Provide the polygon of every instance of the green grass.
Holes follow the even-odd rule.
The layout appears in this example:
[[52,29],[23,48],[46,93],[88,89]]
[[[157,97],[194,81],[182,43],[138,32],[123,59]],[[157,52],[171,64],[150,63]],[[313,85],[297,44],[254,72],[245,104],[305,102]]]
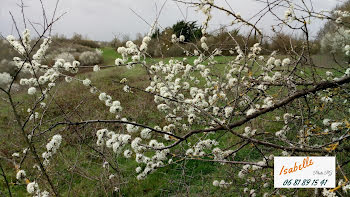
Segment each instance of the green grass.
[[122,57],[118,54],[116,52],[113,48],[103,48],[101,49],[103,52],[103,56],[104,64],[107,65],[114,65],[115,59],[120,58]]

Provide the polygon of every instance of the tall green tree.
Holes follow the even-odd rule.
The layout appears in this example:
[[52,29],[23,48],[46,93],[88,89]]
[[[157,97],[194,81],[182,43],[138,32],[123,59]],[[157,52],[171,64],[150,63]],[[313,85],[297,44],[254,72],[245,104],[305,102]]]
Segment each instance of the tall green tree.
[[184,21],[182,20],[173,25],[172,27],[174,34],[178,37],[181,35],[185,36],[185,42],[192,42],[197,40],[201,38],[202,36],[202,34],[201,27],[197,25],[195,21],[189,22]]

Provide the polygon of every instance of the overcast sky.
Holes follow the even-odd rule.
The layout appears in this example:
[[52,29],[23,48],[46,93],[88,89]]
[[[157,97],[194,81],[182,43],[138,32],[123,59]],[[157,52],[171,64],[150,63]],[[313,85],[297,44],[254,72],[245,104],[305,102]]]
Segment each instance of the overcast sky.
[[[115,35],[127,35],[134,37],[136,33],[147,33],[150,27],[131,10],[133,10],[149,23],[152,23],[156,18],[157,14],[164,3],[164,7],[159,18],[159,24],[163,27],[170,26],[183,18],[189,21],[193,21],[197,20],[201,23],[204,19],[202,14],[189,7],[179,3],[177,4],[171,0],[73,0],[60,0],[58,8],[57,15],[67,12],[62,19],[54,25],[53,33],[63,34],[69,36],[73,35],[76,32],[95,40],[108,41],[112,39]],[[21,18],[20,9],[17,4],[21,2],[20,0],[0,0],[0,33],[4,36],[15,33],[9,10],[13,13],[21,29],[23,29],[23,23]],[[215,0],[219,4],[228,7],[227,2],[235,12],[240,12],[243,18],[250,18],[262,8],[263,4],[253,0],[223,0]],[[26,19],[32,22],[42,23],[42,16],[40,0],[23,0],[25,7],[25,13]],[[333,9],[341,0],[313,0],[315,11]],[[227,24],[231,19],[225,14],[215,11],[213,14],[213,19],[210,24],[212,29],[218,28],[222,24]],[[56,0],[42,0],[48,16],[52,16]],[[267,16],[259,26],[265,31],[270,31],[270,25],[276,22],[272,18]],[[323,24],[318,22],[311,28],[314,35]],[[283,12],[281,12],[282,17],[283,17]]]

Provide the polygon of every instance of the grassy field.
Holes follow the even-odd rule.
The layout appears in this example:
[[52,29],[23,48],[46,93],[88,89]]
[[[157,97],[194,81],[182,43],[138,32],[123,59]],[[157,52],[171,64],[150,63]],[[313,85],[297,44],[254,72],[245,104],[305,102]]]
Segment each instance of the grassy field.
[[[59,192],[64,196],[112,196],[116,195],[105,190],[115,187],[117,182],[121,183],[119,186],[122,196],[174,196],[178,195],[201,196],[224,196],[243,195],[242,191],[244,180],[233,182],[235,186],[225,190],[211,186],[214,178],[220,180],[229,173],[236,177],[240,167],[229,166],[193,160],[184,160],[165,167],[148,176],[145,181],[137,181],[135,169],[138,165],[136,161],[116,156],[112,162],[118,165],[120,179],[106,184],[102,184],[100,180],[107,177],[111,173],[102,167],[103,160],[90,148],[95,142],[95,131],[104,125],[98,124],[91,127],[80,127],[58,128],[53,132],[45,134],[44,140],[56,133],[61,133],[64,137],[63,144],[58,153],[60,159],[53,163],[49,170],[52,174],[55,185],[59,187]],[[140,123],[155,123],[160,124],[165,121],[157,110],[151,95],[140,92],[136,94],[129,94],[121,93],[123,86],[116,83],[124,78],[128,78],[128,84],[136,87],[145,88],[149,79],[144,68],[137,66],[131,70],[121,67],[103,69],[97,73],[88,72],[75,76],[81,79],[89,78],[95,86],[102,90],[121,102],[124,109],[124,116],[131,120],[136,120]],[[51,109],[46,116],[46,122],[64,121],[68,116],[71,121],[79,121],[89,119],[113,119],[108,110],[98,99],[98,95],[88,93],[89,89],[76,81],[69,84],[56,85],[57,91],[55,98],[51,103]],[[0,154],[10,158],[13,152],[21,152],[20,148],[13,150],[14,144],[24,143],[17,134],[17,130],[14,126],[13,116],[7,103],[0,101],[0,139],[11,139],[0,145]],[[24,183],[16,183],[14,166],[9,162],[0,159],[1,164],[5,166],[8,178],[11,183],[11,188],[15,196],[27,196]],[[260,159],[260,152],[251,145],[244,148],[235,157],[236,161],[251,160],[256,160]],[[119,57],[112,48],[103,48],[104,65],[114,65],[115,58]],[[34,100],[28,96],[25,91],[19,91],[16,95],[16,101],[21,102],[21,106],[32,104]],[[222,131],[210,135],[214,139],[219,137],[223,138],[222,143],[233,143],[239,141],[234,137],[229,137]],[[225,71],[223,64],[229,61],[234,57],[216,57],[219,64],[215,72],[222,75]],[[27,173],[31,173],[33,161],[29,161],[23,168],[28,169]],[[43,146],[37,148],[41,153],[46,142],[38,137],[37,142]],[[6,194],[4,180],[0,178],[0,191]],[[120,125],[109,125],[108,129],[115,130],[120,129]],[[22,117],[26,115],[26,108],[22,107],[20,113]],[[263,122],[251,122],[252,126],[258,127]],[[277,131],[278,127],[270,127],[271,132]],[[271,120],[275,117],[263,117],[263,119]],[[236,130],[241,133],[244,128],[240,127]],[[324,75],[324,70],[320,68],[319,73]],[[314,59],[324,62],[319,56]],[[186,145],[179,147],[180,152]],[[309,72],[309,68],[305,68],[305,73]],[[188,58],[189,63],[195,58]],[[166,58],[162,61],[167,61],[172,58]],[[148,64],[153,60],[147,59]],[[303,194],[308,197],[309,192]],[[273,115],[281,115],[280,112]]]

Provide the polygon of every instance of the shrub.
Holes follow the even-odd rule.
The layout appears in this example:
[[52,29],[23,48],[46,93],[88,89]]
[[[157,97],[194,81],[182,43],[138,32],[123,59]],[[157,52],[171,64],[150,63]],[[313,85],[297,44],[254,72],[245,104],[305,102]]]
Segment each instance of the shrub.
[[79,57],[79,61],[80,61],[82,65],[93,65],[98,64],[102,62],[102,53],[96,51],[94,52],[90,51],[86,51],[86,52],[81,53]]
[[18,70],[18,69],[13,61],[9,61],[9,60],[4,59],[0,61],[0,73],[6,72],[10,74],[12,77]]
[[62,52],[64,53],[61,53],[54,58],[54,60],[61,59],[66,60],[64,61],[69,62],[73,63],[71,62],[75,61],[75,59],[73,55],[71,53],[67,52]]

